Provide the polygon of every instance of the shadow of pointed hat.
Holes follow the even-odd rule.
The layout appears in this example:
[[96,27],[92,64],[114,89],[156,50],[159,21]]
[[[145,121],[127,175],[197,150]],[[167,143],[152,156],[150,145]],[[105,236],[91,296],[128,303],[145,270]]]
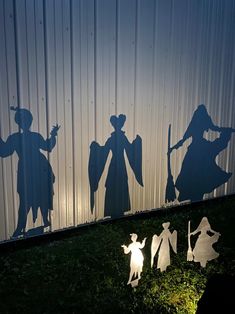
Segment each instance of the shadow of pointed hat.
[[218,127],[214,125],[211,118],[208,113],[206,108],[205,105],[202,104],[198,106],[198,108],[194,111],[193,116],[185,133],[183,137],[184,141],[185,140],[198,133],[202,131],[206,131],[209,129],[210,129],[214,131],[218,131],[219,129]]

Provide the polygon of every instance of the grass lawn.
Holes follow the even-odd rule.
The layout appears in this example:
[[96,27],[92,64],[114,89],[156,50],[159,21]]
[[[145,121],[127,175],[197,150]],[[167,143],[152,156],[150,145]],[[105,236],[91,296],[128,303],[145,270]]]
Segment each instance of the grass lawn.
[[[80,229],[62,239],[48,240],[36,245],[16,245],[8,250],[0,248],[0,313],[58,313],[174,313],[195,313],[197,303],[205,289],[206,282],[213,274],[226,274],[235,275],[235,196],[192,205],[158,211],[154,214],[95,225]],[[191,228],[195,231],[203,216],[207,216],[212,229],[221,233],[219,240],[214,246],[215,250],[220,253],[218,259],[208,262],[206,267],[202,268],[199,263],[187,262],[186,258],[187,250],[187,236],[188,220],[191,220]],[[166,271],[161,273],[158,269],[150,267],[150,247],[153,234],[160,234],[162,230],[162,222],[171,222],[170,231],[177,230],[178,238],[177,255],[171,249],[171,264]],[[139,242],[147,237],[146,245],[142,251],[145,257],[142,277],[137,288],[132,288],[128,283],[130,255],[123,254],[122,244],[130,244],[130,233],[137,233]]]

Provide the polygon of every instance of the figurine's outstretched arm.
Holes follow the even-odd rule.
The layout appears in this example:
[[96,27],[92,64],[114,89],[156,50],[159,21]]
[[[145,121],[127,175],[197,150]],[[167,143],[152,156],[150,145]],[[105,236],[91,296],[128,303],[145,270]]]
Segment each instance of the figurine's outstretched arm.
[[171,235],[170,234],[169,240],[173,250],[177,255],[177,232],[175,229]]
[[194,235],[198,233],[199,232],[201,232],[201,229],[200,231],[198,227],[196,230],[190,233],[190,235]]
[[218,232],[213,230],[213,229],[211,229],[209,230],[208,231],[215,234],[222,235]]
[[125,147],[128,159],[131,167],[135,175],[135,177],[138,183],[142,186],[143,186],[142,171],[142,140],[140,136],[138,134],[135,139],[132,143],[129,143],[128,139],[126,137],[126,143]]
[[104,146],[100,146],[97,142],[93,141],[90,146],[90,153],[88,167],[88,172],[90,188],[90,205],[91,213],[93,213],[94,205],[94,193],[97,191],[99,182],[105,167],[105,166],[108,156],[110,149],[110,140],[108,139],[105,144]]
[[0,137],[0,157],[7,157],[13,154],[13,153],[15,149],[14,140],[14,136],[12,135],[10,135],[7,139],[5,143]]
[[131,251],[130,250],[129,245],[128,247],[125,245],[120,246],[124,249],[124,253],[127,254]]
[[231,138],[232,132],[234,132],[232,128],[220,128],[220,137],[216,139],[216,140],[212,142],[213,147],[216,147],[217,151],[217,153],[221,152],[223,150],[227,147],[229,142]]
[[146,239],[148,238],[144,238],[144,240],[143,240],[141,245],[140,243],[140,249],[142,249],[145,245]]
[[60,127],[57,123],[52,129],[50,133],[51,136],[46,140],[45,141],[41,135],[40,136],[40,148],[46,151],[51,152],[55,146],[56,144],[56,138],[58,131]]
[[162,239],[159,235],[158,237],[155,233],[155,236],[154,234],[152,238],[151,251],[151,267],[153,267],[154,259],[155,256],[162,240]]
[[182,146],[185,140],[184,138],[180,140],[179,139],[178,143],[177,143],[169,149],[168,154],[169,154],[175,149],[177,149]]

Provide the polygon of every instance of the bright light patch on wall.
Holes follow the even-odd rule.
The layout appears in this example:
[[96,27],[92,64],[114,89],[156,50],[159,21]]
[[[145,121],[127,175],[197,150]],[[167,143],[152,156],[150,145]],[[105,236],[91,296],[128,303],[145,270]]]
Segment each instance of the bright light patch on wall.
[[[208,221],[207,217],[203,217],[199,225],[195,231],[191,232],[190,227],[190,220],[188,223],[188,242],[187,261],[190,261],[199,262],[202,267],[205,267],[208,261],[215,259],[220,255],[216,252],[213,247],[213,244],[217,242],[221,234],[211,229],[211,227]],[[195,244],[194,248],[192,250],[191,241],[191,236],[198,234],[199,233],[198,237]]]
[[143,243],[137,242],[137,238],[138,238],[137,234],[132,233],[131,235],[130,233],[132,243],[127,246],[126,245],[122,245],[125,254],[127,254],[131,253],[130,266],[130,270],[129,279],[126,285],[131,284],[132,287],[136,287],[141,277],[142,268],[143,268],[144,257],[141,251],[142,247],[143,249],[145,245],[146,238],[141,242]]
[[167,222],[162,224],[163,228],[163,230],[159,236],[155,235],[154,234],[152,238],[151,251],[151,267],[153,267],[155,254],[158,253],[157,264],[157,268],[159,268],[161,272],[166,270],[167,266],[171,265],[170,264],[170,245],[175,253],[177,253],[177,232],[175,229],[172,234],[169,229],[170,223],[171,222]]

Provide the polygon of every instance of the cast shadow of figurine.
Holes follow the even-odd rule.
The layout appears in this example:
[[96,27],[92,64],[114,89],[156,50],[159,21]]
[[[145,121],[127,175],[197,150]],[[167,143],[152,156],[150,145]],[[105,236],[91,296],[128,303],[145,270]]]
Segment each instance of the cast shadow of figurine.
[[0,156],[4,158],[9,156],[16,152],[18,156],[17,185],[17,191],[19,195],[19,200],[18,221],[16,229],[13,234],[12,238],[16,238],[22,235],[27,235],[26,230],[27,216],[30,209],[32,209],[33,215],[33,222],[36,222],[38,212],[38,208],[40,208],[44,224],[43,228],[38,227],[34,232],[33,229],[28,231],[30,235],[34,233],[42,233],[46,227],[50,226],[50,222],[48,218],[49,210],[53,210],[53,184],[55,180],[55,177],[50,164],[45,155],[41,153],[41,150],[48,152],[52,151],[56,144],[56,138],[59,127],[58,125],[54,126],[50,134],[49,138],[45,140],[39,133],[33,132],[30,129],[33,120],[33,116],[29,110],[11,107],[11,110],[16,111],[15,116],[15,122],[19,127],[19,131],[9,136],[5,143],[0,137]]
[[44,231],[45,226],[40,226],[38,227],[32,228],[27,230],[27,232],[25,234],[26,237],[31,237],[41,235],[45,232]]
[[221,313],[234,313],[235,307],[234,297],[235,285],[235,277],[227,274],[214,274],[207,282],[205,290],[202,296],[198,302],[196,314]]
[[[216,164],[216,156],[227,147],[230,140],[232,132],[235,132],[235,129],[215,126],[204,105],[199,105],[194,113],[191,121],[182,139],[178,143],[171,147],[170,146],[170,136],[168,133],[168,178],[166,190],[166,201],[172,201],[176,198],[175,191],[175,187],[179,192],[178,201],[198,201],[203,200],[203,196],[214,191],[214,190],[228,181],[232,174],[224,171]],[[183,161],[180,172],[174,184],[170,165],[170,155],[172,151],[181,147],[185,141],[191,137],[192,141],[188,147]],[[203,137],[204,133],[204,132],[211,130],[220,133],[220,135],[215,141],[208,141]]]
[[109,152],[112,152],[112,156],[105,184],[106,191],[105,194],[104,217],[108,216],[113,218],[122,216],[127,211],[131,209],[127,172],[124,152],[126,152],[127,157],[136,179],[141,186],[143,186],[142,177],[142,142],[141,138],[138,134],[135,139],[131,144],[128,140],[125,133],[122,129],[126,120],[126,116],[122,114],[118,116],[111,116],[110,122],[114,129],[104,146],[100,146],[97,142],[93,141],[90,146],[90,153],[88,170],[89,174],[90,190],[90,201],[91,211],[93,214],[94,202],[94,193],[97,191],[99,182],[105,167]]

